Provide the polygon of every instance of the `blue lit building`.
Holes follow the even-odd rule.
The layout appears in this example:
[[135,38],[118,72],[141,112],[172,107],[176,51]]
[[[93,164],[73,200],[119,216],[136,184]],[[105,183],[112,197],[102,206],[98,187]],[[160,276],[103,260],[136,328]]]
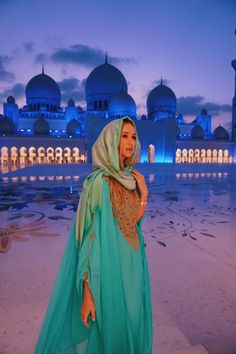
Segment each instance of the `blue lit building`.
[[[87,156],[87,161],[91,162],[91,148],[102,128],[111,120],[125,116],[129,116],[135,120],[140,139],[141,146],[139,156],[141,162],[180,163],[230,163],[234,161],[236,134],[236,92],[233,100],[232,139],[224,127],[219,126],[212,132],[212,118],[204,108],[191,123],[186,123],[182,114],[176,116],[177,101],[175,93],[162,82],[151,90],[147,97],[147,114],[141,117],[137,117],[135,101],[128,92],[128,87],[126,79],[119,69],[108,63],[106,56],[104,64],[97,67],[89,74],[85,86],[86,106],[83,110],[70,98],[66,107],[62,108],[60,88],[56,82],[42,70],[41,74],[37,75],[30,80],[25,88],[26,105],[19,108],[13,96],[9,96],[3,106],[3,115],[0,119],[1,148],[4,147],[10,149],[14,146],[17,150],[23,146],[27,148],[58,148],[62,149],[79,147],[80,151]],[[236,71],[236,59],[231,64]]]

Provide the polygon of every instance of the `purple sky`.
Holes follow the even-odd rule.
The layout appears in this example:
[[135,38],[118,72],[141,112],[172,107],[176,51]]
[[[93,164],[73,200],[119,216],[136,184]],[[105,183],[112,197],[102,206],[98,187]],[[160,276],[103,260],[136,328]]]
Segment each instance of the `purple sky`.
[[234,72],[230,64],[232,59],[236,57],[236,37],[234,33],[236,25],[236,0],[77,0],[0,0],[0,27],[1,39],[0,66],[0,105],[9,94],[14,94],[18,105],[24,105],[24,87],[31,78],[41,72],[42,63],[45,63],[45,73],[51,76],[60,84],[62,91],[62,105],[71,97],[79,104],[85,107],[84,96],[84,82],[91,69],[104,62],[104,53],[108,51],[109,61],[120,69],[127,79],[130,93],[138,104],[138,114],[146,113],[146,100],[148,92],[155,86],[162,75],[165,83],[173,89],[177,97],[177,113],[183,113],[188,121],[205,106],[213,117],[213,128],[220,123],[229,129],[231,117],[231,104],[234,91]]

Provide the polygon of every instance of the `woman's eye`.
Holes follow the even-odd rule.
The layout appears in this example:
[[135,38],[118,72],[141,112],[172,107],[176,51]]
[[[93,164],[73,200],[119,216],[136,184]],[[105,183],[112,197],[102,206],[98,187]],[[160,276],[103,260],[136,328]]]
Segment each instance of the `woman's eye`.
[[136,136],[133,136],[132,139],[136,140]]

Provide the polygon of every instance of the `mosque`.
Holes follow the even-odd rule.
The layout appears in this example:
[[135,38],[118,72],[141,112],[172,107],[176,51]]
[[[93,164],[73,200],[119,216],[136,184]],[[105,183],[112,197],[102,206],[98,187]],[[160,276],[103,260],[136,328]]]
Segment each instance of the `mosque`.
[[[175,93],[161,81],[159,85],[153,88],[147,96],[147,113],[138,118],[136,111],[136,103],[129,93],[126,79],[120,70],[109,63],[106,55],[105,62],[94,69],[87,78],[85,86],[86,109],[77,106],[73,100],[69,99],[66,107],[61,108],[61,91],[55,80],[45,73],[43,68],[42,73],[31,78],[25,89],[26,105],[19,107],[13,96],[9,96],[3,106],[3,113],[0,117],[0,135],[1,163],[25,164],[30,163],[66,163],[91,162],[91,148],[102,128],[110,121],[124,116],[128,116],[135,120],[141,145],[137,160],[141,162],[176,163],[232,163],[236,161],[236,81],[235,83],[235,95],[233,99],[232,130],[232,138],[222,125],[212,131],[212,118],[204,108],[191,123],[186,123],[182,114],[176,116],[177,101]],[[232,60],[232,65],[236,74],[236,60]]]

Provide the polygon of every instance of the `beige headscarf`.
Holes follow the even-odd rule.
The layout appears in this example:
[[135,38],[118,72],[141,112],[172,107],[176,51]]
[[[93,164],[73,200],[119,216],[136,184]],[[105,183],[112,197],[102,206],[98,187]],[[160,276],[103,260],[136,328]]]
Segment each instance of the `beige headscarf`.
[[[128,117],[125,117],[121,119],[114,120],[105,126],[93,146],[92,151],[92,160],[94,172],[87,177],[84,182],[76,217],[76,237],[79,242],[80,247],[81,246],[84,233],[91,223],[91,216],[94,211],[101,206],[102,200],[101,201],[102,179],[102,175],[111,176],[115,178],[128,189],[132,190],[136,188],[136,180],[131,174],[133,167],[133,163],[130,164],[122,169],[120,165],[119,156],[119,145],[122,126],[125,121],[131,122],[136,130],[133,120]],[[135,149],[132,157],[132,161],[135,161],[139,141],[137,136]]]

